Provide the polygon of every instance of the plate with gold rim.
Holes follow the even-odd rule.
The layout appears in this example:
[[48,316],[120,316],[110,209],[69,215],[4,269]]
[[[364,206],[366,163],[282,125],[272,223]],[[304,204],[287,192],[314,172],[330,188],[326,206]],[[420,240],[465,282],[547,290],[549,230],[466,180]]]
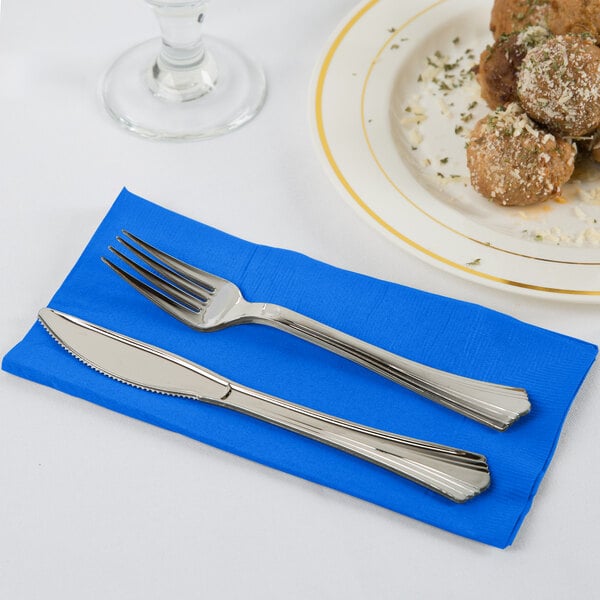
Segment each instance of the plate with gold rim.
[[492,0],[439,0],[426,6],[415,0],[369,0],[360,5],[337,27],[316,70],[311,92],[313,132],[326,169],[349,204],[378,231],[417,256],[445,270],[486,285],[545,298],[593,303],[600,303],[600,166],[583,159],[559,198],[531,207],[501,207],[481,197],[470,185],[465,150],[471,128],[490,112],[481,97],[473,70],[483,49],[493,41],[489,28]]

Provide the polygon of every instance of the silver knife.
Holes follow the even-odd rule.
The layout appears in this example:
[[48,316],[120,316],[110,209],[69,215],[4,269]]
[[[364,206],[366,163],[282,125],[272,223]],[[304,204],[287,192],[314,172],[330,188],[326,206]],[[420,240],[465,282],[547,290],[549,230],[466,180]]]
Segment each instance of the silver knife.
[[308,408],[249,388],[229,380],[197,364],[160,348],[106,329],[100,326],[49,308],[39,310],[40,321],[57,342],[88,366],[124,383],[154,392],[198,400],[243,413],[344,451],[380,466],[436,492],[456,502],[465,502],[487,489],[490,483],[490,475],[486,459],[483,455],[375,429]]

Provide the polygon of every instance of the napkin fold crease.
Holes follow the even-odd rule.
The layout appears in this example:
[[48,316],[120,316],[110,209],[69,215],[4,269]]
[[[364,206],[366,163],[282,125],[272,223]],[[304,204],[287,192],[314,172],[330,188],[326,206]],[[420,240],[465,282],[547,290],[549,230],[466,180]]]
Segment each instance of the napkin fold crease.
[[[244,385],[345,418],[393,432],[486,454],[492,475],[492,487],[476,499],[459,505],[370,463],[242,414],[185,399],[169,397],[129,387],[93,371],[69,355],[36,322],[24,338],[3,359],[4,370],[305,479],[332,488],[465,537],[501,548],[511,545],[529,509],[554,452],[566,414],[598,351],[592,344],[530,325],[493,310],[335,268],[297,253],[250,243],[185,217],[123,190],[48,306],[178,353]],[[278,330],[258,325],[243,325],[211,333],[197,333],[160,310],[115,275],[99,259],[123,228],[178,257],[237,283],[248,300],[278,303],[411,359],[464,375],[527,388],[533,411],[504,433],[496,432],[436,404],[334,354]]]

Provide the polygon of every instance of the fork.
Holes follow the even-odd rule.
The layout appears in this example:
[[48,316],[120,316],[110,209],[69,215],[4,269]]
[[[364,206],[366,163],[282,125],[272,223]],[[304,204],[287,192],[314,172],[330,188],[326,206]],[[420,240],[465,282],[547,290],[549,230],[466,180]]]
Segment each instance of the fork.
[[144,279],[137,277],[105,257],[101,259],[135,289],[172,316],[198,331],[208,332],[239,324],[254,323],[269,325],[297,336],[353,361],[427,398],[499,431],[503,431],[532,408],[525,389],[467,378],[422,364],[400,356],[342,332],[284,307],[268,303],[248,302],[233,282],[194,267],[158,249],[131,233],[123,231],[125,237],[117,236],[116,240],[136,258],[137,262],[115,247],[110,246],[109,250]]

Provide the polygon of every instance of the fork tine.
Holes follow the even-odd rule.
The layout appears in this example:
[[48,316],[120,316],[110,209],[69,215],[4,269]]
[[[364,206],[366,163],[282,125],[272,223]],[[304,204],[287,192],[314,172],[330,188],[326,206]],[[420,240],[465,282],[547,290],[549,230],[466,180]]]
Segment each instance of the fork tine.
[[[150,256],[140,251],[126,240],[118,236],[116,239],[132,253],[151,267],[163,277],[163,279],[181,289],[204,302],[208,301],[209,292],[203,287],[200,288],[188,278],[184,278],[178,273],[160,263]],[[120,253],[115,249],[111,247],[111,250],[116,253],[131,266],[140,272],[136,267],[136,264],[129,261]],[[147,277],[147,273],[144,269],[143,275]]]
[[101,260],[120,276],[135,289],[159,307],[169,314],[188,325],[193,325],[193,317],[196,313],[189,308],[179,304],[172,299],[139,280],[134,277],[130,274],[105,257],[101,257]]
[[226,282],[223,279],[210,273],[197,268],[182,261],[158,249],[126,230],[122,230],[123,235],[132,240],[147,252],[151,256],[158,259],[177,273],[198,284],[203,287],[208,291],[212,293],[221,285]]
[[171,297],[188,308],[197,312],[203,308],[204,302],[195,296],[191,295],[180,289],[167,280],[163,279],[137,263],[115,248],[110,245],[109,250],[114,253],[117,257],[147,280],[165,295]]

